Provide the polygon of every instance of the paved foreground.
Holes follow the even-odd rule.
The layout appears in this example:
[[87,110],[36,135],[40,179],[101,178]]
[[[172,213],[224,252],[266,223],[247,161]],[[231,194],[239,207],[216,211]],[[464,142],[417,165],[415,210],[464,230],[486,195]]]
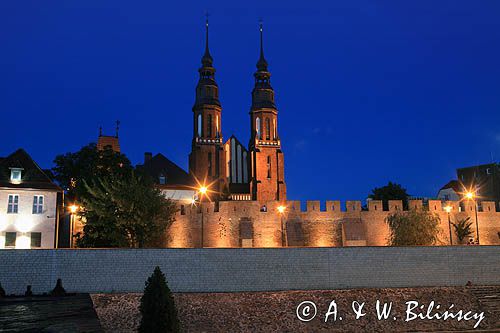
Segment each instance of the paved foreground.
[[[486,287],[473,287],[404,288],[392,289],[366,289],[311,291],[258,292],[244,293],[179,293],[174,295],[182,327],[187,332],[470,332],[500,332],[500,286]],[[134,332],[140,321],[140,315],[138,309],[141,294],[97,294],[91,296],[105,332]],[[459,310],[478,314],[484,311],[484,317],[475,330],[474,325],[479,320],[434,319],[414,319],[406,322],[407,302],[418,301],[418,306],[412,312],[425,314],[433,300],[434,308],[430,313],[442,313],[453,304],[449,311],[457,314]],[[307,323],[298,320],[296,311],[299,304],[305,301],[313,301],[317,308],[317,315]],[[377,319],[376,300],[392,305],[391,315],[385,320]],[[338,307],[337,321],[333,320],[332,314],[325,324],[326,313],[333,300]],[[352,308],[353,302],[358,309],[360,304],[365,303],[362,312],[367,314],[357,319]],[[309,312],[302,309],[299,313],[306,319]]]
[[85,332],[88,333],[99,333],[103,332],[96,314],[93,308],[92,300],[88,294],[81,294],[77,295],[62,297],[50,297],[12,298],[0,299],[0,332],[18,332],[75,333]]

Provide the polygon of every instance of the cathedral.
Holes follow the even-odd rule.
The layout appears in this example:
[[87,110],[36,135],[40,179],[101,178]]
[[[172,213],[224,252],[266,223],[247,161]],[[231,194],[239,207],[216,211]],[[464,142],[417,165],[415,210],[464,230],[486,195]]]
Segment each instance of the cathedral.
[[159,153],[153,158],[150,153],[146,153],[144,166],[158,182],[160,186],[171,187],[186,185],[193,186],[208,186],[210,192],[218,194],[213,197],[225,200],[282,201],[286,201],[286,186],[284,178],[284,159],[278,129],[278,112],[274,99],[274,92],[270,80],[271,74],[268,70],[268,64],[264,56],[262,23],[260,27],[260,54],[254,75],[255,83],[252,93],[252,101],[249,114],[250,120],[250,141],[247,148],[234,136],[224,141],[222,122],[223,108],[219,98],[219,88],[216,81],[213,60],[209,48],[209,26],[207,20],[205,48],[201,61],[194,105],[192,109],[193,115],[193,128],[192,147],[189,156],[189,173],[172,180],[171,174],[182,174],[182,170]]

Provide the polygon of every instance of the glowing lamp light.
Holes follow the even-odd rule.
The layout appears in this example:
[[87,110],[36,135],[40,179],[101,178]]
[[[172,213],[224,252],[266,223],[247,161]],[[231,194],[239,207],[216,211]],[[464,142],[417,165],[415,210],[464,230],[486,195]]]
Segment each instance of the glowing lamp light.
[[465,195],[466,198],[469,199],[469,200],[474,198],[474,193],[472,192],[467,192]]
[[450,213],[452,209],[452,207],[448,205],[449,206],[445,206],[444,209],[447,213]]
[[199,193],[203,195],[207,193],[208,190],[206,186],[201,186],[199,189]]
[[75,214],[78,210],[78,206],[74,205],[71,205],[67,208],[69,208],[70,213]]
[[286,208],[286,207],[281,205],[277,207],[278,212],[281,214],[283,214],[285,212]]

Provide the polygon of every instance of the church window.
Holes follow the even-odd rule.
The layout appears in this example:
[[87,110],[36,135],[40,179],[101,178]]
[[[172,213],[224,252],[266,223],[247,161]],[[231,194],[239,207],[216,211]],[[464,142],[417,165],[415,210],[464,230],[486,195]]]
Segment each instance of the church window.
[[200,114],[198,114],[197,127],[198,137],[202,137],[202,131],[203,127],[202,122],[202,115]]
[[216,136],[219,137],[219,117],[220,116],[216,115],[216,120],[215,124],[216,128]]
[[212,137],[212,115],[208,115],[207,128],[207,137]]
[[260,139],[261,139],[261,122],[259,117],[257,117],[256,120],[256,128],[257,138]]
[[266,118],[266,140],[270,140],[270,119],[268,118]]
[[271,177],[271,158],[269,155],[267,158],[267,178],[270,179]]
[[276,128],[276,120],[277,119],[273,118],[273,139],[276,140],[277,138],[276,131],[277,133]]
[[242,183],[243,179],[242,160],[242,152],[241,145],[238,144],[237,149],[237,183]]

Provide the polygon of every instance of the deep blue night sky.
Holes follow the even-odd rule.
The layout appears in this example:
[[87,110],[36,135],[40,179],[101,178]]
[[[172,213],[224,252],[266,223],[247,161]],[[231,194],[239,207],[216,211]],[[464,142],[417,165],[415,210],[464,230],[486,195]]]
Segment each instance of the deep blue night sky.
[[50,167],[56,154],[72,151],[96,139],[101,124],[107,134],[114,134],[114,121],[119,118],[122,124],[120,133],[122,149],[134,163],[141,162],[145,151],[161,152],[186,169],[192,134],[192,105],[204,43],[204,11],[210,10],[210,45],[223,107],[222,129],[225,139],[234,133],[244,144],[249,140],[249,111],[255,66],[258,56],[258,19],[264,19],[265,49],[280,114],[278,125],[285,156],[285,171],[289,199],[364,199],[373,187],[384,185],[390,180],[401,183],[415,196],[435,196],[441,186],[455,176],[455,168],[500,160],[500,1],[302,1],[296,4],[289,1],[202,2],[176,1],[1,1],[0,8],[0,93],[1,130],[0,156],[5,156],[20,147],[25,148],[42,167]]

